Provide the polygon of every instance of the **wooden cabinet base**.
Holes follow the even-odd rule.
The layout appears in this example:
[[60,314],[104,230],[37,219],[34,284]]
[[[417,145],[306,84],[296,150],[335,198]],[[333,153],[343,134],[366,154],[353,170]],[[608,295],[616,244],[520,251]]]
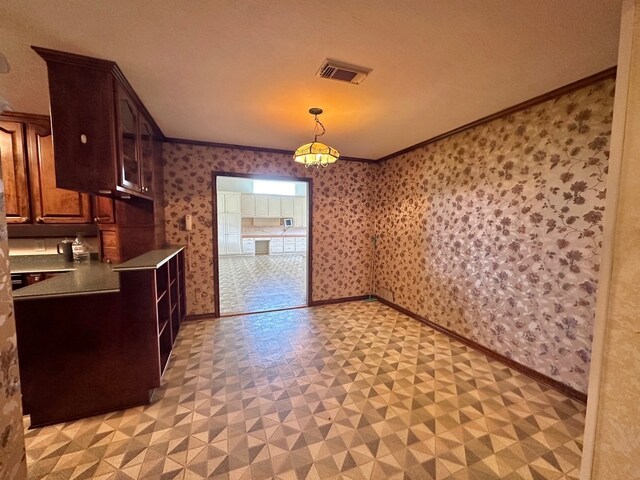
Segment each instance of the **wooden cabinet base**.
[[31,415],[31,427],[35,427],[67,421],[149,402],[152,389],[160,385],[158,349],[155,320],[148,315],[136,316],[136,308],[123,313],[124,302],[121,293],[88,295],[15,302],[16,322],[24,412]]
[[22,390],[23,412],[31,416],[31,428],[68,421],[148,403],[155,388],[160,387],[162,374],[169,360],[173,346],[186,312],[185,273],[184,250],[170,248],[166,260],[158,265],[140,266],[119,271],[119,292],[91,293],[67,296],[34,297],[15,301],[15,317]]

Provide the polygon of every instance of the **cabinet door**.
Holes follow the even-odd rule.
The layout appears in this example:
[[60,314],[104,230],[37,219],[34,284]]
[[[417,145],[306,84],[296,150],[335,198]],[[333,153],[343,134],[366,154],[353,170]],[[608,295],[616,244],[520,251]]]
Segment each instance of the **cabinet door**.
[[284,249],[284,243],[282,239],[283,238],[271,238],[269,244],[269,249],[270,253],[283,253]]
[[281,197],[281,217],[286,218],[294,218],[294,197]]
[[226,214],[219,212],[217,216],[218,252],[220,254],[226,254],[225,234],[226,232]]
[[235,214],[241,214],[240,194],[234,193],[225,194],[225,212]]
[[299,227],[306,227],[306,197],[296,196],[294,199],[294,212],[293,216],[294,220],[294,226]]
[[241,201],[241,209],[242,217],[256,217],[256,209],[255,196],[251,194],[242,194]]
[[218,255],[224,255],[227,253],[226,246],[225,236],[223,233],[222,236],[219,232],[218,237]]
[[93,203],[94,223],[101,224],[111,224],[115,223],[115,216],[114,203],[113,199],[109,197],[99,196],[93,196]]
[[298,252],[305,252],[306,250],[306,238],[296,238],[295,245],[295,251]]
[[225,216],[225,234],[240,234],[241,230],[241,218],[240,214],[226,213]]
[[140,115],[140,150],[141,188],[142,193],[153,197],[154,163],[154,137],[152,128],[150,124],[144,116]]
[[234,234],[225,234],[226,254],[241,254],[242,252],[241,238],[239,233]]
[[112,263],[119,263],[122,259],[119,236],[117,230],[101,230],[99,232],[100,245],[102,261]]
[[255,239],[253,238],[244,238],[246,239],[242,239],[242,249],[244,254],[255,254]]
[[56,187],[55,166],[52,133],[51,128],[48,122],[31,122],[27,124],[29,176],[32,196],[31,198],[32,208],[36,223],[76,224],[85,223],[91,223],[90,201],[88,195],[69,190],[61,189]]
[[0,155],[2,175],[4,182],[5,204],[7,223],[25,223],[30,221],[29,201],[24,144],[23,124],[19,122],[7,121],[0,121]]
[[267,195],[255,195],[255,209],[256,217],[269,217],[269,200]]
[[268,217],[281,218],[281,197],[277,196],[268,196]]
[[121,86],[118,86],[118,114],[120,141],[120,182],[121,186],[137,191],[141,191],[140,178],[140,168],[138,130],[138,112],[134,102],[128,95]]

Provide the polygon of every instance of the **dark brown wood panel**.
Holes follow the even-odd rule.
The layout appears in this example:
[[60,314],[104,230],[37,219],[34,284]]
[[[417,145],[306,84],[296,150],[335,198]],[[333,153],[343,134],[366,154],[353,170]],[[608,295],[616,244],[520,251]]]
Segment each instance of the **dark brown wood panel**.
[[89,195],[65,189],[57,188],[56,182],[53,140],[51,128],[49,122],[36,121],[27,123],[27,135],[29,175],[31,190],[31,201],[35,223],[54,223],[58,224],[81,223],[91,223],[91,215]]
[[112,224],[116,222],[115,213],[114,198],[96,195],[93,198],[93,203],[94,223],[99,224]]
[[54,62],[48,62],[51,117],[55,144],[56,169],[57,187],[90,193],[113,192],[117,181],[116,168],[115,116],[114,81],[109,72]]
[[0,120],[0,158],[4,183],[6,218],[8,224],[20,224],[30,222],[30,204],[27,175],[26,154],[24,140],[24,123],[18,121]]
[[135,316],[142,307],[150,307],[143,294],[130,299],[131,312],[125,312],[119,294],[95,295],[23,301],[15,302],[16,322],[24,412],[31,414],[31,427],[65,421],[149,402],[149,392],[157,383],[157,377],[148,373],[153,370],[153,351],[155,329],[146,320],[148,316]]

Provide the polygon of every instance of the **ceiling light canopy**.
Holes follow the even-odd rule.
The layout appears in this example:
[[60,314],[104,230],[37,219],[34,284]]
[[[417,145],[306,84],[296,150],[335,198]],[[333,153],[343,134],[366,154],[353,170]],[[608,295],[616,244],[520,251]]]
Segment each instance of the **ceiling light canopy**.
[[310,143],[301,146],[295,151],[294,156],[295,162],[304,164],[307,168],[311,166],[321,167],[325,167],[337,161],[339,157],[339,152],[333,148],[323,143],[317,141],[318,138],[326,133],[325,126],[318,120],[318,116],[324,112],[321,108],[311,108],[308,112],[314,116],[315,123],[314,130],[314,141]]

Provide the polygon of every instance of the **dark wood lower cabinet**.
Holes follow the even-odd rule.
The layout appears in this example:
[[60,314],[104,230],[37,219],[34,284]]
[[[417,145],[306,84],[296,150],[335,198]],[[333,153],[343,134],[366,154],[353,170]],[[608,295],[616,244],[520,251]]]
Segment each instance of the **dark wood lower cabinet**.
[[101,197],[95,197],[94,202],[95,220],[97,224],[101,257],[103,261],[115,264],[128,260],[144,253],[154,247],[159,248],[161,241],[157,237],[158,230],[154,223],[155,219],[154,214],[155,208],[153,203],[143,199],[133,198],[126,200]]
[[142,268],[120,272],[120,292],[58,297],[22,299],[15,302],[17,337],[24,413],[31,415],[31,427],[35,427],[72,420],[149,402],[154,388],[159,386],[186,311],[184,253],[182,249],[157,268]]

